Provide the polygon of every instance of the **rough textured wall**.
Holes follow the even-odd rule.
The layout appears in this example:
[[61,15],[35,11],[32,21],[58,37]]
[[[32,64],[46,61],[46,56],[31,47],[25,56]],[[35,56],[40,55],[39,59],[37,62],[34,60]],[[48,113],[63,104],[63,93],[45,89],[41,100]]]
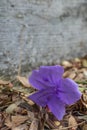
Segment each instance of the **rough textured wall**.
[[27,71],[29,69],[33,67],[38,66],[41,64],[55,64],[61,61],[59,60],[72,58],[78,56],[82,56],[86,54],[87,52],[87,0],[35,0],[0,0],[0,70],[4,73],[8,70],[10,74],[12,69],[13,72],[17,71],[17,68],[20,62],[20,53],[21,55],[23,70],[23,71]]

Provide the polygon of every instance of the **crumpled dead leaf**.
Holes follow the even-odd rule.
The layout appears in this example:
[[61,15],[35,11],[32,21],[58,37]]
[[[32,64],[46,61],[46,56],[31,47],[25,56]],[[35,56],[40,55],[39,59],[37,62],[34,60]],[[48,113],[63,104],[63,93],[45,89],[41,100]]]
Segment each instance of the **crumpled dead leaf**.
[[0,80],[0,85],[8,85],[10,82],[11,81]]
[[17,127],[13,127],[12,130],[29,130],[29,126],[25,125],[27,124],[23,124]]
[[12,124],[13,125],[10,119],[10,116],[8,116],[5,120],[5,125],[9,127],[7,128],[12,128]]
[[28,116],[25,116],[18,115],[14,116],[11,116],[11,120],[10,117],[7,117],[5,121],[5,125],[9,127],[10,128],[14,128],[20,125],[26,121],[28,120]]
[[74,72],[72,72],[69,76],[69,78],[74,79],[76,77],[76,73]]
[[78,125],[77,126],[76,118],[75,120],[74,116],[70,115],[68,122],[68,125],[72,127],[72,129],[70,130],[76,130]]
[[87,59],[83,59],[82,62],[83,67],[87,67]]
[[6,113],[10,114],[14,112],[13,111],[17,108],[17,105],[14,103],[10,105],[6,108],[5,112],[6,110]]
[[16,126],[17,126],[23,123],[27,120],[28,120],[28,116],[15,115],[17,116],[12,116],[12,121],[15,125]]
[[87,130],[87,124],[83,124],[85,125],[82,127],[82,130]]
[[61,64],[65,67],[63,68],[68,68],[72,67],[72,63],[71,63],[68,61],[62,61],[62,63]]
[[39,130],[39,120],[35,118],[34,119],[31,124],[30,127],[30,129],[28,130]]
[[31,87],[31,85],[29,83],[27,78],[20,76],[16,76],[18,81],[20,81],[21,82],[23,86],[27,87]]

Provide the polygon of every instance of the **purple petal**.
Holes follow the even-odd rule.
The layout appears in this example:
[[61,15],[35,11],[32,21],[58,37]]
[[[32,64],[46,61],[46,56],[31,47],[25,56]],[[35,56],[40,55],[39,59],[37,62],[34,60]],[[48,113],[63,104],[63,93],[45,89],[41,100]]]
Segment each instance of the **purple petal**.
[[62,120],[63,117],[65,113],[65,105],[57,96],[53,96],[49,101],[48,104],[47,104],[52,113],[53,113],[58,120]]
[[64,71],[63,67],[61,66],[55,65],[57,66],[41,66],[39,70],[35,70],[33,71],[31,77],[30,75],[29,81],[33,87],[39,90],[44,89],[50,87],[55,87],[59,80],[62,76]]
[[[45,89],[49,87],[53,87],[54,85],[55,84],[51,83],[48,81],[43,80],[42,74],[41,74],[39,70],[35,70],[31,73],[33,74],[29,77],[29,81],[31,85],[35,88],[39,90]],[[44,73],[45,73],[45,72],[44,71]]]
[[37,104],[44,107],[46,106],[50,98],[54,95],[55,95],[53,90],[51,88],[47,89],[41,90],[29,96],[28,98],[35,102]]
[[59,79],[57,78],[61,78],[64,72],[64,68],[63,67],[59,65],[54,65],[56,66],[41,66],[40,69],[41,74],[44,80],[45,78],[47,80],[51,83],[57,83],[55,82]]
[[74,103],[78,100],[79,100],[81,96],[81,92],[79,91],[78,86],[74,81],[68,78],[64,79],[61,79],[60,84],[59,91],[58,95],[63,102],[69,105]]

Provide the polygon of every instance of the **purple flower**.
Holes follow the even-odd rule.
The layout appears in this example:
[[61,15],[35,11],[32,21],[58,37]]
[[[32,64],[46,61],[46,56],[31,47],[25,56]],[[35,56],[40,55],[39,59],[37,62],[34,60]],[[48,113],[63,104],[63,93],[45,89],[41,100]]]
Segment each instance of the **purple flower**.
[[39,90],[39,91],[36,92],[28,97],[28,98],[32,100],[37,104],[43,107],[49,106],[48,107],[51,111],[56,117],[57,119],[61,120],[63,117],[65,113],[65,106],[68,105],[75,103],[76,101],[80,99],[81,95],[80,91],[78,89],[78,85],[72,80],[68,78],[63,78],[62,76],[64,72],[64,70],[62,66],[57,65],[55,66],[41,66],[39,70],[34,70],[32,73],[32,74],[29,79],[30,84],[35,88]]

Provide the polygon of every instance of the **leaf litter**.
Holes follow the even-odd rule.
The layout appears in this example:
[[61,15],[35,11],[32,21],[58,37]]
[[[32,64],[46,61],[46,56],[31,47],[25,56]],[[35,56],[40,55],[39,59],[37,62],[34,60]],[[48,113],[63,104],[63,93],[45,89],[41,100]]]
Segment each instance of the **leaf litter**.
[[25,77],[19,76],[18,75],[14,81],[8,81],[2,78],[1,80],[0,78],[0,130],[87,130],[87,56],[86,56],[82,58],[76,58],[70,61],[62,61],[61,64],[64,67],[65,71],[63,77],[68,77],[72,79],[76,82],[78,83],[80,91],[82,92],[82,96],[80,100],[76,102],[76,103],[66,107],[66,114],[62,120],[60,121],[59,121],[54,117],[52,113],[47,112],[42,108],[38,106],[33,102],[31,100],[27,99],[27,96],[31,95],[35,90],[28,82],[27,78]]

